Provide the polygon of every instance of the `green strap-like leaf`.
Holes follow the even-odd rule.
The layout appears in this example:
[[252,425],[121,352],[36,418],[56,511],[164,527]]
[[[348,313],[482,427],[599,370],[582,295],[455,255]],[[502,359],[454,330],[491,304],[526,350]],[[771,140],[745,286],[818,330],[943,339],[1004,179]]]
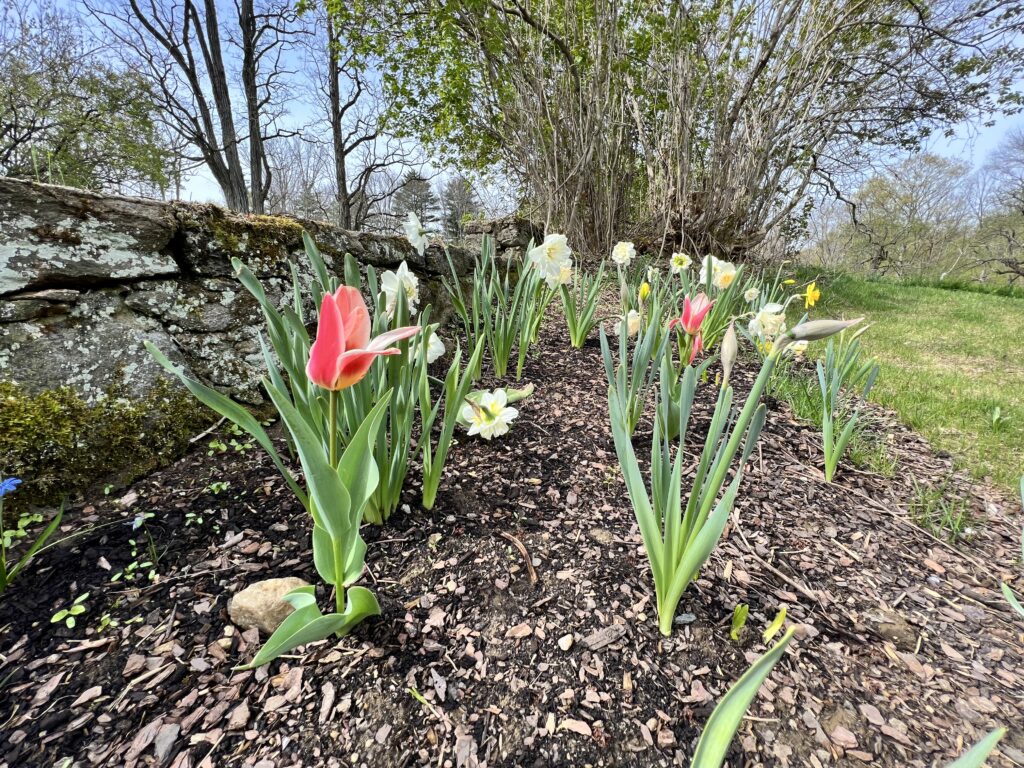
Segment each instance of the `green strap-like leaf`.
[[310,502],[307,507],[316,524],[325,529],[334,541],[346,539],[351,528],[350,513],[351,502],[348,491],[335,469],[331,467],[322,442],[302,417],[286,395],[265,379],[264,386],[293,438],[309,490]]
[[64,509],[63,501],[57,513],[42,533],[35,540],[24,554],[6,576],[6,583],[12,582],[17,575],[28,563],[31,559],[47,541],[56,530],[62,520]]
[[1024,618],[1024,608],[1007,583],[1001,583],[1001,589],[1005,598],[1020,616]]
[[998,743],[1006,733],[1006,728],[999,728],[992,731],[970,750],[948,766],[947,768],[980,768]]
[[782,655],[796,628],[790,628],[779,642],[752,665],[729,690],[716,706],[703,730],[691,763],[691,768],[721,768],[728,748],[733,739],[745,713],[760,687]]
[[350,502],[350,525],[358,527],[366,502],[377,487],[379,480],[379,471],[373,457],[372,444],[377,438],[381,423],[392,396],[390,389],[378,402],[363,421],[342,455],[338,465],[337,474],[348,491]]
[[246,409],[223,394],[187,376],[181,368],[175,365],[153,344],[148,340],[144,342],[146,349],[160,365],[179,379],[193,395],[205,405],[232,422],[252,436],[267,452],[293,492],[303,505],[308,508],[308,498],[291,473],[284,465],[271,440],[255,417]]
[[291,591],[282,598],[292,604],[295,609],[270,637],[251,662],[238,668],[242,670],[253,669],[268,663],[279,656],[305,644],[324,640],[333,635],[343,636],[368,616],[379,615],[380,611],[376,598],[370,591],[361,587],[352,587],[346,594],[346,610],[344,614],[335,613],[323,615],[316,603],[314,586],[305,586]]

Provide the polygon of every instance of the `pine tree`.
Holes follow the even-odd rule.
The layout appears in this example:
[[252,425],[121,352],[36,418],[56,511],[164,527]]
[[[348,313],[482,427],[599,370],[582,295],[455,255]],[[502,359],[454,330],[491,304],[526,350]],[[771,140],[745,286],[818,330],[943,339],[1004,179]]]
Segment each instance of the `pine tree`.
[[457,174],[446,181],[440,188],[440,196],[441,222],[445,236],[454,239],[460,239],[463,233],[463,226],[466,219],[477,214],[481,207],[479,200],[470,180],[461,174]]
[[420,174],[414,171],[408,172],[400,189],[395,192],[393,200],[393,210],[399,221],[404,220],[409,212],[414,213],[423,225],[428,228],[432,224],[436,224],[439,218],[439,201],[428,180]]

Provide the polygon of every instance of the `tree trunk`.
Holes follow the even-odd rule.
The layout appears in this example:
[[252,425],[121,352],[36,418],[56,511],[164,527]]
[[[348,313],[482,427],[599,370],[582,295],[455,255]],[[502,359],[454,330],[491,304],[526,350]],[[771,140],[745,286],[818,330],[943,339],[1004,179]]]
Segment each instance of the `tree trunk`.
[[209,68],[209,75],[214,101],[220,124],[226,168],[226,177],[221,183],[227,205],[233,210],[243,213],[249,213],[251,209],[243,170],[238,149],[238,140],[233,121],[233,113],[230,94],[220,42],[215,0],[205,0],[206,18],[205,36],[201,35],[201,42]]
[[265,172],[267,165],[260,116],[260,104],[257,80],[258,73],[257,56],[257,28],[253,0],[241,0],[239,7],[239,22],[241,33],[243,59],[241,75],[246,106],[249,155],[249,194],[252,212],[256,214],[265,214],[266,193],[269,187],[269,171]]
[[339,55],[340,39],[332,20],[332,16],[328,13],[326,17],[329,70],[330,123],[334,158],[334,168],[336,188],[337,224],[346,229],[352,229],[352,213],[348,190],[345,143],[342,122],[344,112],[342,108],[339,79],[341,74]]

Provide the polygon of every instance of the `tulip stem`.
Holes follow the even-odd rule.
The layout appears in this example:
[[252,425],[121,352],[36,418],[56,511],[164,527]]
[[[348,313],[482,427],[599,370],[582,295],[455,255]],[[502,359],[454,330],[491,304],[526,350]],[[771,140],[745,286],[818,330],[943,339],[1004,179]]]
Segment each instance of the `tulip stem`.
[[337,432],[336,428],[337,412],[337,392],[331,389],[328,394],[328,427],[329,461],[330,465],[333,469],[337,469]]

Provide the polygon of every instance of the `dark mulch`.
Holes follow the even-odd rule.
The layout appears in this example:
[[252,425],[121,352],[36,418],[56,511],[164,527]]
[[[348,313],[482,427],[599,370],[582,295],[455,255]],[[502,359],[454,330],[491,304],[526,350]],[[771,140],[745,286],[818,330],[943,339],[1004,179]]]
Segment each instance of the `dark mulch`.
[[[762,689],[734,743],[730,766],[942,765],[996,724],[1013,728],[993,766],[1024,765],[1022,630],[997,591],[1000,578],[1020,578],[1018,510],[999,495],[959,478],[921,439],[894,424],[882,424],[899,459],[896,477],[888,479],[847,467],[833,486],[823,483],[819,437],[775,402],[725,538],[681,604],[678,630],[669,640],[659,636],[648,569],[611,445],[599,350],[568,350],[560,324],[551,323],[523,378],[538,385],[509,436],[489,443],[460,437],[434,512],[419,509],[412,471],[407,504],[384,528],[370,530],[367,583],[376,589],[386,614],[342,641],[324,643],[252,673],[231,671],[255,652],[259,638],[231,627],[225,608],[231,594],[262,577],[296,575],[315,583],[306,516],[259,448],[209,455],[205,439],[187,457],[111,499],[98,499],[69,515],[74,530],[97,526],[70,545],[48,551],[0,602],[0,766],[484,766],[685,765],[715,700],[764,648],[759,634],[783,604],[805,631]],[[985,520],[973,540],[955,548],[921,530],[907,516],[913,481],[937,484],[949,476]],[[126,524],[143,512],[159,555],[156,582],[110,580],[132,562],[130,538],[145,559],[146,537]],[[53,613],[88,591],[87,610],[73,630],[49,622]],[[730,618],[738,602],[750,604],[748,627],[739,644],[729,639]],[[706,423],[714,390],[710,383],[701,392],[697,423]],[[230,487],[214,494],[209,484],[226,481]],[[104,615],[118,624],[99,632]]]

